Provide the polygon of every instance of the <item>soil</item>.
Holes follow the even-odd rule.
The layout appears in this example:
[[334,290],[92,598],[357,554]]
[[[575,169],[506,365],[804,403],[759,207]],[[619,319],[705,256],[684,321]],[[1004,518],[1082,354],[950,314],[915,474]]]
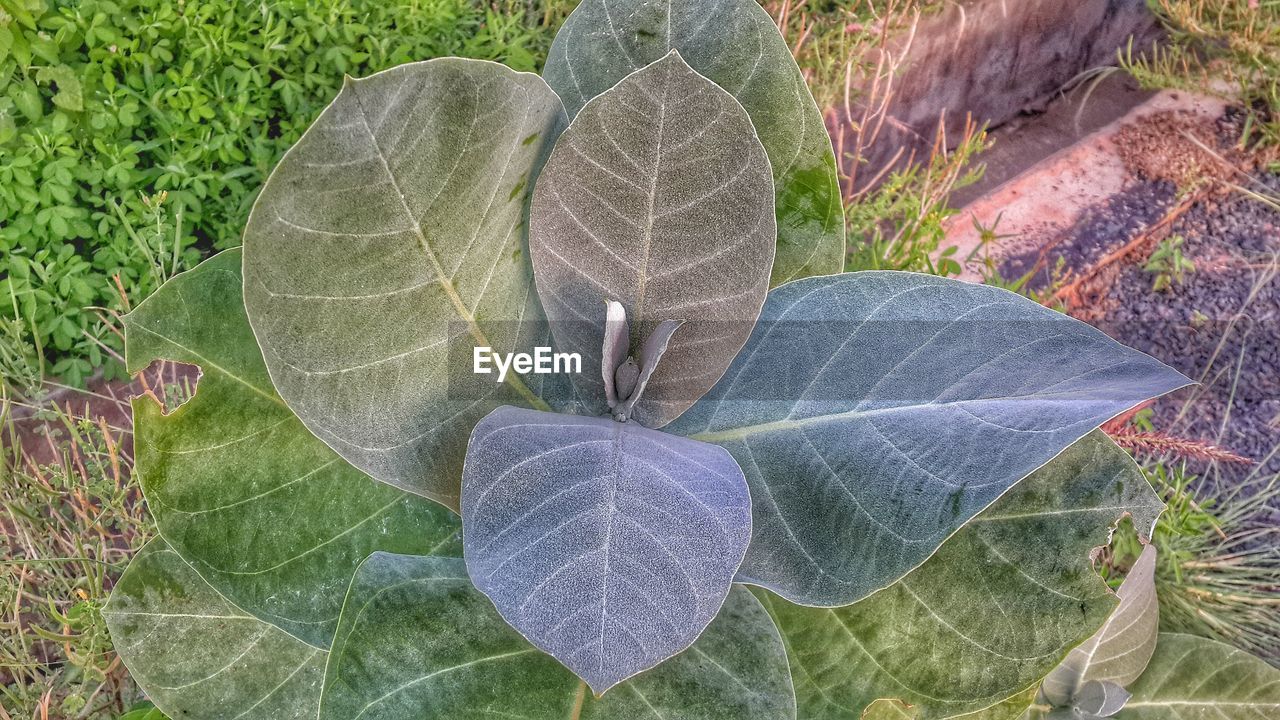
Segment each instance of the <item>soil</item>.
[[[1182,394],[1191,403],[1165,402],[1157,406],[1156,427],[1186,437],[1205,439],[1258,461],[1280,445],[1280,280],[1275,276],[1280,256],[1280,210],[1238,193],[1197,203],[1172,225],[1172,234],[1184,237],[1183,252],[1197,267],[1167,292],[1152,291],[1153,275],[1134,263],[1123,267],[1110,288],[1106,311],[1094,324],[1121,341],[1158,358],[1204,384],[1202,388]],[[1261,181],[1274,193],[1280,196],[1280,175],[1267,175]],[[1265,470],[1280,473],[1280,458],[1274,458]]]
[[[1244,123],[1239,111],[1229,111],[1216,120],[1175,110],[1146,116],[1118,130],[1114,146],[1131,179],[1121,191],[1085,211],[1069,229],[1043,245],[1002,258],[1001,275],[1015,279],[1034,269],[1031,288],[1052,292],[1057,282],[1068,284],[1054,298],[1067,302],[1069,313],[1093,324],[1125,344],[1151,354],[1203,384],[1155,403],[1155,429],[1184,438],[1206,441],[1255,460],[1265,460],[1280,444],[1280,237],[1280,209],[1231,189],[1231,183],[1247,185],[1260,194],[1280,196],[1280,175],[1264,173],[1236,147]],[[1154,274],[1142,268],[1163,239],[1182,236],[1182,252],[1196,267],[1166,292],[1153,290]],[[1263,467],[1227,469],[1234,476],[1254,470],[1280,472],[1280,457],[1274,457]]]

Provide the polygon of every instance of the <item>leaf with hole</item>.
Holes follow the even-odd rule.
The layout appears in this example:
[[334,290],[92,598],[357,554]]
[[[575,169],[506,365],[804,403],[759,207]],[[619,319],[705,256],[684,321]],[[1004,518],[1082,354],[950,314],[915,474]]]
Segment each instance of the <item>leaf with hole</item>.
[[524,240],[526,194],[565,120],[559,100],[540,78],[488,62],[447,58],[399,66],[361,80],[348,80],[341,93],[278,164],[254,206],[244,237],[245,305],[276,389],[307,427],[357,467],[376,478],[456,508],[466,437],[478,418],[502,403],[548,407],[538,394],[542,388],[511,372],[502,384],[472,373],[472,346],[522,353],[543,342],[546,330],[533,292]]
[[231,249],[172,279],[125,317],[127,367],[137,373],[160,359],[196,364],[202,372],[193,397],[169,414],[148,395],[133,398],[135,468],[157,525],[172,548],[223,595],[248,612],[317,647],[327,647],[336,625],[342,598],[354,568],[373,550],[420,553],[460,551],[458,519],[436,503],[368,478],[310,433],[274,392],[244,312],[241,291],[241,252]]
[[605,418],[574,417],[507,407],[494,411],[477,425],[469,445],[463,487],[464,551],[471,578],[519,632],[586,680],[598,694],[688,648],[719,611],[750,539],[750,498],[740,469],[724,449]]
[[434,717],[462,720],[515,716],[532,720],[631,720],[648,716],[685,720],[795,720],[795,706],[784,648],[767,614],[749,592],[739,588],[729,594],[723,611],[691,649],[648,672],[624,682],[602,698],[594,698],[582,681],[532,646],[500,618],[489,601],[473,587],[460,560],[375,554],[356,573],[327,670],[320,720],[401,720],[408,717]]
[[[609,300],[622,304],[631,323],[631,342],[637,347],[666,321],[685,321],[666,346],[665,354],[631,413],[640,424],[657,428],[670,422],[713,386],[747,339],[764,300],[774,253],[775,224],[769,162],[746,114],[733,97],[694,71],[674,52],[632,74],[585,106],[559,140],[535,189],[530,219],[530,245],[538,288],[558,349],[580,354],[586,367],[599,365],[606,320],[600,309]],[[605,411],[608,392],[591,372],[573,376],[580,400],[596,415]]]
[[1155,581],[1157,553],[1155,545],[1146,545],[1117,592],[1120,603],[1102,627],[1084,643],[1073,650],[1059,666],[1045,678],[1042,687],[1043,698],[1055,706],[1074,706],[1086,709],[1080,702],[1081,694],[1091,683],[1110,683],[1125,689],[1142,675],[1155,650],[1159,628],[1159,612]]
[[795,281],[771,292],[753,336],[718,385],[668,431],[726,447],[744,469],[754,497],[754,538],[738,580],[766,587],[801,605],[838,606],[852,603],[892,583],[926,560],[944,540],[1022,479],[1103,422],[1144,401],[1188,384],[1188,379],[1154,359],[1120,345],[1092,327],[1003,289],[908,273],[864,272]]
[[844,269],[845,226],[836,159],[823,117],[788,46],[769,15],[755,0],[697,0],[675,3],[664,0],[586,0],[577,6],[557,35],[548,56],[544,76],[562,98],[571,119],[591,101],[634,72],[676,50],[693,69],[732,94],[747,112],[771,163],[778,230],[771,286],[807,276],[837,273]]

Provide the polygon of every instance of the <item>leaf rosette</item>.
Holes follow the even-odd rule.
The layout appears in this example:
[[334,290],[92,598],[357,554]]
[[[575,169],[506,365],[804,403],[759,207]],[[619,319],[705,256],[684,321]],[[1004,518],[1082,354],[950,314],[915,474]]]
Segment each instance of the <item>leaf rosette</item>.
[[[228,251],[173,279],[126,318],[128,364],[134,372],[161,358],[200,366],[196,395],[169,414],[147,398],[134,401],[138,471],[162,536],[137,555],[104,611],[122,658],[160,709],[182,718],[633,718],[716,720],[902,717],[996,720],[1044,708],[1134,717],[1177,698],[1139,665],[1179,668],[1152,640],[1152,625],[1125,622],[1147,593],[1136,578],[1117,600],[1093,570],[1091,556],[1125,512],[1148,529],[1162,506],[1130,458],[1097,430],[1105,420],[1187,383],[1180,374],[1076,321],[1007,291],[922,275],[882,272],[840,274],[845,242],[831,143],[783,38],[754,1],[588,0],[568,18],[541,79],[486,62],[448,58],[400,66],[347,84],[272,174],[253,209],[242,250]],[[581,355],[583,372],[566,378],[511,371],[495,382],[467,365],[478,349],[515,354],[544,344]],[[1141,663],[1119,659],[1137,641]],[[1111,632],[1133,624],[1141,641]]]

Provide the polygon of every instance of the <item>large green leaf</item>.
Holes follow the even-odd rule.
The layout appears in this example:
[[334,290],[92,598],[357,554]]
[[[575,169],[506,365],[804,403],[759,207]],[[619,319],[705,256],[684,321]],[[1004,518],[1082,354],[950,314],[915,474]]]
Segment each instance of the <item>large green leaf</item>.
[[1117,591],[1119,605],[1099,630],[1085,642],[1071,651],[1064,661],[1044,679],[1042,690],[1045,699],[1056,706],[1070,707],[1090,681],[1111,683],[1126,688],[1141,676],[1156,648],[1159,623],[1158,603],[1155,584],[1156,552],[1155,545],[1147,545]]
[[1280,670],[1260,659],[1234,647],[1212,640],[1188,635],[1161,633],[1158,637],[1156,651],[1142,677],[1129,688],[1133,696],[1116,718],[1120,720],[1274,720],[1280,716]]
[[147,696],[170,718],[188,720],[315,720],[327,653],[305,643],[241,610],[213,589],[162,540],[155,539],[141,549],[115,587],[103,612],[115,649]]
[[403,720],[407,718],[440,718],[472,720],[512,717],[528,720],[631,720],[647,717],[687,720],[792,720],[796,714],[783,645],[770,619],[748,591],[734,589],[720,615],[690,650],[612,689],[602,699],[593,699],[586,686],[554,659],[538,651],[502,620],[489,601],[471,585],[461,560],[376,554],[361,566],[353,581],[326,673],[320,720]]
[[844,216],[833,149],[821,114],[786,43],[766,11],[754,0],[698,0],[674,3],[664,0],[584,0],[567,19],[551,48],[543,76],[560,95],[571,118],[591,99],[611,88],[629,74],[677,50],[694,69],[734,95],[748,113],[771,161],[776,193],[777,251],[770,285],[808,276],[842,272],[845,242]]
[[764,586],[797,603],[824,606],[848,605],[892,583],[928,558],[945,539],[1023,478],[1108,419],[1140,403],[1189,383],[1183,376],[1154,359],[1120,345],[1096,329],[1006,290],[913,273],[863,272],[795,281],[771,291],[751,339],[716,386],[668,430],[726,447],[744,469],[753,497],[754,536],[738,580]]
[[[691,69],[674,51],[631,75],[584,107],[557,144],[535,190],[530,219],[530,245],[539,292],[559,350],[579,353],[586,368],[601,367],[607,301],[621,302],[631,325],[632,347],[638,349],[663,321],[685,321],[674,333],[632,413],[639,423],[655,428],[669,423],[713,386],[748,339],[768,290],[776,236],[769,162],[745,112],[730,95]],[[598,414],[604,411],[607,394],[599,374],[590,371],[572,376],[581,400]]]
[[854,717],[877,698],[895,698],[918,708],[921,718],[941,718],[981,710],[1036,685],[1068,652],[1094,632],[1107,618],[1117,601],[1091,567],[1091,551],[1107,541],[1116,520],[1125,512],[1133,514],[1135,526],[1149,531],[1163,506],[1130,457],[1098,431],[1031,476],[946,542],[927,562],[895,584],[854,605],[836,609],[808,608],[791,604],[760,591],[784,635],[791,660],[801,720],[821,720]]
[[498,404],[545,406],[535,385],[510,372],[503,383],[471,372],[472,348],[486,346],[500,352],[526,351],[544,341],[545,329],[532,289],[524,237],[526,194],[565,120],[560,101],[541,78],[482,61],[447,58],[400,66],[361,80],[351,80],[273,171],[254,207],[245,234],[245,305],[277,390],[308,427],[353,464],[378,479],[456,507],[466,438],[475,422]]
[[326,647],[336,626],[342,598],[355,567],[374,549],[412,553],[459,553],[459,520],[438,504],[374,480],[353,468],[305,428],[274,392],[244,312],[241,296],[240,250],[229,250],[172,279],[125,318],[127,368],[136,373],[160,358],[199,365],[202,372],[195,396],[170,414],[148,396],[133,399],[136,471],[162,535],[208,582],[243,609],[318,647]]

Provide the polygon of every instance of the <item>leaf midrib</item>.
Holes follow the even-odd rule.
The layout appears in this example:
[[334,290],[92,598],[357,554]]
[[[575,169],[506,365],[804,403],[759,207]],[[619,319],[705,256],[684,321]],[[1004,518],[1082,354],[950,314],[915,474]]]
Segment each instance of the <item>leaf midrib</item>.
[[[778,430],[797,429],[832,420],[891,415],[933,407],[964,407],[973,404],[1047,398],[1057,394],[1067,395],[1071,393],[1060,393],[1040,394],[1036,394],[990,398],[974,398],[940,402],[930,402],[914,403],[867,410],[856,409],[835,413],[827,413],[801,418],[786,418],[770,422],[745,425],[727,430],[692,434],[687,437],[705,442],[716,443],[748,437],[754,435]],[[1018,430],[1015,428],[1004,428],[1008,430]]]

